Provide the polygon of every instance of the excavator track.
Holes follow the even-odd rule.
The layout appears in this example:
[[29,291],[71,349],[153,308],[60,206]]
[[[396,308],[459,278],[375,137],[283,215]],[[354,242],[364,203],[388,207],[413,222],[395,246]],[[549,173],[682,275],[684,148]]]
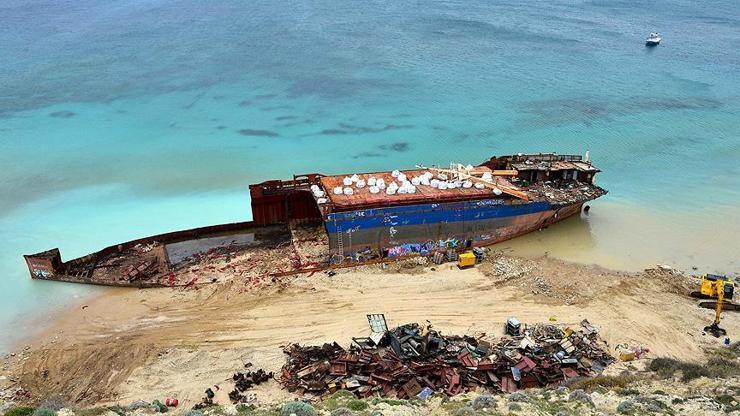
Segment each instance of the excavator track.
[[[729,311],[733,311],[737,312],[740,311],[740,304],[724,301],[722,307],[723,312]],[[698,306],[709,309],[716,309],[717,304],[717,300],[709,300],[705,301],[698,302]]]
[[711,299],[712,297],[708,295],[702,294],[702,293],[698,291],[694,291],[690,293],[690,296],[695,298],[702,299]]

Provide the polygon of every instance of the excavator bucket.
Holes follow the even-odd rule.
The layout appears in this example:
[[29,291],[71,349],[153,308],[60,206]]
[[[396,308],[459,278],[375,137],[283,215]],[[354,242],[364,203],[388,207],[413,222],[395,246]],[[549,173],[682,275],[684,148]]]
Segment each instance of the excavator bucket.
[[712,324],[712,325],[704,327],[704,331],[709,333],[713,335],[714,337],[718,338],[726,335],[726,330],[720,327],[719,327],[717,323]]

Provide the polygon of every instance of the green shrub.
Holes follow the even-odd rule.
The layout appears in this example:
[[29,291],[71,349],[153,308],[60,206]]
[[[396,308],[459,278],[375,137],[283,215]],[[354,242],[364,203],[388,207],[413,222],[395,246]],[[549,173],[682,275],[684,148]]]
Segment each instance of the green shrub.
[[330,416],[353,416],[353,411],[345,407],[341,407],[334,410],[330,413]]
[[53,410],[47,408],[43,408],[41,407],[36,409],[35,409],[31,415],[32,416],[56,416],[57,413]]
[[409,401],[396,399],[386,398],[377,398],[373,399],[372,404],[376,405],[382,403],[389,404],[387,405],[394,406],[409,405],[413,404]]
[[290,416],[294,414],[297,416],[316,416],[316,411],[310,404],[299,401],[293,401],[283,405],[280,411],[280,416]]
[[647,369],[657,373],[660,377],[664,378],[668,378],[672,377],[678,371],[681,364],[679,361],[672,358],[666,358],[662,357],[660,358],[656,358],[652,360]]
[[19,406],[21,407],[14,407],[8,410],[4,413],[4,416],[27,416],[31,415],[34,411],[35,409],[31,407]]
[[588,392],[592,392],[600,388],[612,389],[621,388],[625,388],[639,379],[639,378],[633,375],[623,374],[624,375],[610,376],[600,376],[589,378],[581,377],[570,380],[568,387],[572,390],[581,389]]
[[[652,371],[657,373],[661,378],[670,378],[674,376],[676,372],[680,371],[682,375],[681,380],[685,382],[701,377],[717,377],[725,370],[721,368],[716,369],[716,374],[711,373],[712,367],[690,362],[685,362],[670,358],[655,358],[650,364],[648,368]],[[717,363],[719,367],[723,364]]]
[[330,398],[333,399],[351,399],[355,398],[355,395],[351,392],[347,390],[341,389],[333,393]]
[[709,358],[707,364],[707,368],[712,377],[719,378],[728,378],[740,376],[740,361],[736,358],[727,358],[720,356]]
[[633,401],[629,400],[626,400],[622,402],[617,406],[617,412],[622,414],[626,414],[630,413],[635,409],[635,405]]
[[493,409],[497,407],[497,401],[489,394],[483,394],[476,397],[473,401],[471,407],[476,410],[487,409]]
[[357,411],[362,411],[368,408],[369,404],[365,401],[357,399],[352,399],[347,402],[347,406],[346,407],[352,410]]
[[476,412],[470,407],[465,406],[465,407],[460,408],[453,414],[456,416],[475,416]]
[[638,395],[640,394],[639,390],[631,388],[627,388],[625,389],[621,389],[617,391],[617,394],[620,395],[624,396],[631,395]]
[[75,410],[75,415],[78,416],[99,416],[104,414],[108,412],[109,411],[113,411],[115,410],[104,407],[97,407],[93,408],[83,409],[76,411]]
[[154,410],[160,413],[165,413],[168,411],[168,407],[158,400],[154,400],[151,405],[152,410]]
[[237,412],[240,413],[249,413],[253,411],[254,409],[254,407],[243,403],[242,404],[238,404],[236,407]]

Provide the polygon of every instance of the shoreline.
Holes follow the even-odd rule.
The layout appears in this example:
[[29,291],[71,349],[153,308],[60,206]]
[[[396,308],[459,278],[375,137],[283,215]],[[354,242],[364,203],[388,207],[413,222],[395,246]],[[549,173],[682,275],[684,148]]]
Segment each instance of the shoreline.
[[[599,327],[611,347],[624,342],[649,348],[655,356],[668,356],[691,360],[702,360],[705,347],[721,342],[701,335],[701,328],[709,322],[711,311],[700,309],[686,296],[691,279],[674,271],[620,272],[593,265],[587,266],[546,257],[527,259],[492,252],[490,261],[468,270],[458,270],[450,265],[432,266],[409,261],[386,267],[364,265],[354,270],[344,270],[331,277],[324,273],[275,281],[263,287],[248,287],[236,280],[192,289],[115,289],[86,302],[87,308],[75,307],[62,312],[48,329],[37,336],[29,351],[21,351],[8,365],[21,385],[38,396],[60,394],[72,401],[89,404],[128,402],[139,399],[153,400],[165,394],[177,397],[185,404],[196,404],[206,386],[223,382],[246,361],[269,371],[278,371],[285,359],[279,346],[292,342],[315,344],[334,341],[348,343],[348,336],[363,336],[367,331],[366,313],[385,313],[390,325],[430,320],[438,330],[448,333],[497,332],[507,317],[514,316],[526,323],[546,322],[553,317],[558,323],[576,324],[585,318]],[[281,401],[287,393],[273,385],[257,394]],[[731,331],[740,330],[739,324],[730,318],[723,323]],[[656,289],[662,296],[655,298]]]
[[[4,355],[16,353],[27,346],[32,346],[38,343],[39,339],[45,336],[47,332],[52,330],[56,327],[61,316],[63,316],[73,311],[87,303],[92,302],[107,295],[107,293],[94,293],[98,291],[106,292],[113,288],[101,288],[95,287],[96,290],[76,296],[71,300],[63,304],[56,305],[38,314],[24,318],[20,317],[16,318],[15,324],[9,329],[19,331],[27,331],[28,333],[22,336],[13,338],[11,342],[6,343],[0,350],[0,354]],[[53,282],[53,284],[67,284],[62,282]],[[34,330],[29,330],[29,328],[37,328]]]

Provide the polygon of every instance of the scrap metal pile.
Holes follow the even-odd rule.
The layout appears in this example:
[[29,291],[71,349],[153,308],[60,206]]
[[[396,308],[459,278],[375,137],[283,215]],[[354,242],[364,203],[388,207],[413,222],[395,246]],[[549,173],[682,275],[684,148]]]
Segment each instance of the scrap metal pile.
[[482,337],[443,335],[428,325],[408,324],[388,331],[383,317],[380,325],[373,325],[372,315],[368,315],[373,333],[369,338],[354,338],[350,348],[346,349],[335,343],[318,346],[302,346],[295,344],[283,348],[287,358],[279,378],[281,384],[291,392],[325,395],[343,388],[362,398],[376,395],[402,398],[425,397],[434,392],[443,392],[450,396],[481,388],[493,391],[512,392],[521,389],[556,385],[569,378],[596,375],[613,360],[594,327],[584,320],[577,329],[544,324],[535,325],[524,330],[517,336],[505,336],[494,342],[487,341]]
[[604,189],[594,185],[578,182],[570,181],[555,180],[551,181],[532,183],[527,188],[527,192],[531,195],[534,200],[555,202],[560,203],[573,203],[586,201],[600,197],[607,193]]
[[[257,369],[254,371],[248,371],[245,373],[238,372],[233,375],[233,380],[236,387],[229,394],[230,400],[234,403],[246,402],[250,399],[248,395],[245,395],[245,392],[252,387],[259,384],[264,383],[273,378],[273,372],[268,373],[261,369]],[[249,363],[244,366],[247,368],[251,367],[251,363]]]

